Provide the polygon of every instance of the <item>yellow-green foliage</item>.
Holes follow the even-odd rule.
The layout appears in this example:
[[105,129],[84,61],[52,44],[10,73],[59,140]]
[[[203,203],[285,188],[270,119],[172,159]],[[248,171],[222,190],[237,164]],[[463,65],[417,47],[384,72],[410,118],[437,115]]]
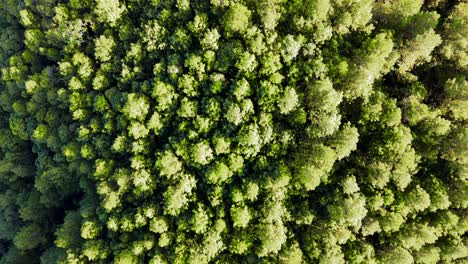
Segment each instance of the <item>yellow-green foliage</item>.
[[467,70],[467,5],[464,1],[424,0],[94,0],[0,0],[0,226],[0,264],[51,263],[285,263],[462,263],[467,257],[468,121]]

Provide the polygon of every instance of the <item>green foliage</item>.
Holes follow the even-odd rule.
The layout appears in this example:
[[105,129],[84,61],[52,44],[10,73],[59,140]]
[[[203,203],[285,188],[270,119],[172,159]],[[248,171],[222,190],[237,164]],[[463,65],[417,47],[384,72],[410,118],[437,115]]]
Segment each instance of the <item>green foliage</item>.
[[417,66],[422,63],[430,60],[431,56],[430,57],[431,53],[442,41],[440,37],[434,30],[430,29],[430,30],[418,35],[401,50],[401,58],[398,64],[399,66],[399,71],[403,72],[411,70],[415,66]]
[[55,245],[60,248],[67,249],[73,249],[79,247],[81,243],[80,230],[81,223],[81,219],[80,215],[76,212],[70,212],[66,214],[63,225],[57,229],[55,236],[56,235]]
[[433,263],[437,263],[440,259],[440,250],[438,247],[432,246],[426,246],[421,249],[417,251],[415,261],[417,263],[426,263],[430,264]]
[[128,98],[123,110],[126,115],[130,118],[140,120],[144,120],[146,116],[148,113],[149,108],[148,99],[145,97],[138,94],[132,93],[128,94]]
[[467,13],[468,9],[468,3],[464,2],[461,2],[455,5],[444,24],[442,33],[444,37],[443,39],[443,43],[441,47],[441,52],[443,56],[447,59],[452,61],[459,67],[465,71],[468,63],[466,47],[467,43],[466,35],[468,34],[468,25],[467,27],[468,17]]
[[81,227],[81,237],[85,239],[91,239],[95,238],[98,234],[99,232],[98,227],[95,222],[87,221],[83,223]]
[[95,40],[95,57],[103,62],[109,61],[111,59],[112,51],[115,45],[115,43],[113,39],[105,36],[106,35],[101,36]]
[[120,18],[125,9],[119,2],[118,0],[99,0],[97,1],[96,2],[96,7],[94,11],[96,15],[99,22],[104,22],[108,23],[112,26],[116,25],[117,20]]
[[242,32],[246,31],[249,25],[250,15],[251,17],[251,12],[246,6],[237,3],[232,5],[226,13],[224,18],[224,22],[225,26],[224,27],[227,32]]
[[389,263],[393,263],[395,262],[407,264],[413,263],[413,258],[411,254],[405,249],[401,247],[396,247],[398,248],[390,248],[383,252],[380,261],[385,264]]
[[16,235],[13,241],[15,246],[20,250],[29,250],[37,247],[41,245],[42,244],[46,243],[46,239],[44,236],[42,227],[37,225],[38,224],[32,224],[25,226],[19,230],[19,231]]
[[357,52],[355,63],[351,65],[351,68],[348,72],[348,77],[344,87],[346,89],[344,95],[346,98],[353,99],[359,97],[368,97],[374,83],[385,71],[387,60],[392,51],[394,44],[389,34],[381,33],[363,43],[364,48],[363,48]]
[[467,5],[464,1],[428,0],[373,1],[369,0],[214,0],[206,1],[80,0],[58,1],[46,0],[0,1],[0,237],[0,264],[15,263],[298,263],[462,263],[467,259],[468,128],[468,87],[466,79]]
[[365,207],[365,199],[355,194],[348,198],[341,198],[340,196],[336,202],[328,206],[328,213],[329,211],[331,221],[337,222],[341,224],[349,225],[359,227],[363,218],[367,215],[367,210]]

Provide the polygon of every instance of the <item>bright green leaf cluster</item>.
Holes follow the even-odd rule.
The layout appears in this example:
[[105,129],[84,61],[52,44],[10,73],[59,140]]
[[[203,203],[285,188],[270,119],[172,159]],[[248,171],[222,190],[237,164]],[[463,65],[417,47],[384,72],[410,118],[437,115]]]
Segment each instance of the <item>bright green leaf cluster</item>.
[[462,263],[468,258],[467,221],[468,160],[467,3],[461,1],[431,0],[374,1],[370,0],[150,0],[2,0],[0,4],[0,212],[0,264],[33,263],[197,263]]

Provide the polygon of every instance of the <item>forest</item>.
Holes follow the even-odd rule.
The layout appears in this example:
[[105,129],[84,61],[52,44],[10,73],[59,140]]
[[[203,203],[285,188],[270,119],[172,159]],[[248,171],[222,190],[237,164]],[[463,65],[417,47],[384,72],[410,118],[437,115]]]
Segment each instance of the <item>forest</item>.
[[0,264],[77,264],[96,263],[133,264],[275,263],[282,264],[318,263],[323,264],[361,263],[365,264],[468,263],[468,2],[463,0],[0,0]]

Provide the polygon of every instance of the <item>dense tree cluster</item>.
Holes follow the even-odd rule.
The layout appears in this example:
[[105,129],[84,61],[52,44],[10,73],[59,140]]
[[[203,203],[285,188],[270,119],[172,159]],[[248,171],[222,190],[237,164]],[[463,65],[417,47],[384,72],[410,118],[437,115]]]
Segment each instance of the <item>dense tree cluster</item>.
[[360,0],[2,0],[0,8],[0,263],[114,263],[118,264],[161,263],[465,263],[468,257],[468,81],[468,4],[464,1],[432,0],[373,1]]

